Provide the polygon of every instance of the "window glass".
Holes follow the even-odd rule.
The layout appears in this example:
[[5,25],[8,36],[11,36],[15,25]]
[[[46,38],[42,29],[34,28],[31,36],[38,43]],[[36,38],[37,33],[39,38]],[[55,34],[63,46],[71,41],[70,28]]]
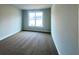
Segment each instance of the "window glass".
[[29,26],[32,26],[43,27],[43,13],[41,12],[29,12]]

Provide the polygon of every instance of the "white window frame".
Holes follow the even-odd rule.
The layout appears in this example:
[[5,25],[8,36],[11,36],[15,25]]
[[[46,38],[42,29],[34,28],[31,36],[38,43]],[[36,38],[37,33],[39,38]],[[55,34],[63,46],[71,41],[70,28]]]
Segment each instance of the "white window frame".
[[41,12],[42,14],[42,22],[41,26],[36,26],[36,19],[38,18],[35,18],[35,26],[30,26],[29,24],[30,20],[29,22],[30,19],[28,17],[28,26],[33,27],[43,27],[43,12],[41,11],[29,11],[28,14],[29,16],[29,13],[33,13],[31,12],[35,13],[35,17],[36,17],[36,13],[37,13]]

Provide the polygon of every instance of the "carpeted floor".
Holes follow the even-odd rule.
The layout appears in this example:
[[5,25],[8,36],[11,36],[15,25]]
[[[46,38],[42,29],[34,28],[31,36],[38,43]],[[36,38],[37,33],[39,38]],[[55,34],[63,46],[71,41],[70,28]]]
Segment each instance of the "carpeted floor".
[[33,32],[21,31],[23,32],[20,32],[3,40],[1,41],[0,42],[0,55],[57,55],[58,54],[53,41],[50,34],[47,33]]

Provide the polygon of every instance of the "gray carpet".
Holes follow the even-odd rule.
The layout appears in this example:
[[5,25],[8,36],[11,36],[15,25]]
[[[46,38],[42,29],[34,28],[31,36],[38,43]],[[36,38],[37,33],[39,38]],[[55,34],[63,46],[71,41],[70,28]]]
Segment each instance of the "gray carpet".
[[53,41],[50,34],[47,33],[33,32],[21,31],[23,32],[20,32],[3,40],[1,41],[0,42],[0,55],[57,55],[58,54]]

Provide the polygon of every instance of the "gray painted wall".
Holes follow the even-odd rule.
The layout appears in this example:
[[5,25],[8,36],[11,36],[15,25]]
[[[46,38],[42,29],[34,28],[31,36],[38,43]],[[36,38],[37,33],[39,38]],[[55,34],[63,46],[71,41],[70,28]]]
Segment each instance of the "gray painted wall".
[[51,33],[55,44],[60,55],[61,54],[68,54],[66,55],[71,54],[69,55],[77,54],[78,50],[78,10],[77,5],[70,5],[66,4],[68,5],[53,5],[51,9]]
[[21,30],[21,11],[18,9],[12,6],[6,5],[0,5],[0,40],[4,39],[5,38],[18,32]]
[[[23,26],[23,30],[30,30],[39,31],[50,32],[51,27],[50,29],[51,25],[50,27],[51,23],[50,25],[51,21],[50,23],[51,19],[51,15],[50,12],[51,14],[51,9],[49,8],[50,9],[45,9],[33,10],[23,10],[22,13],[23,16],[22,17],[23,23],[22,21]],[[28,19],[29,21],[28,16],[28,11],[42,11],[44,16],[43,17],[43,23],[44,27],[43,28],[39,27],[41,28],[37,27],[32,27],[28,26]]]
[[79,4],[78,6],[78,55],[79,53]]

